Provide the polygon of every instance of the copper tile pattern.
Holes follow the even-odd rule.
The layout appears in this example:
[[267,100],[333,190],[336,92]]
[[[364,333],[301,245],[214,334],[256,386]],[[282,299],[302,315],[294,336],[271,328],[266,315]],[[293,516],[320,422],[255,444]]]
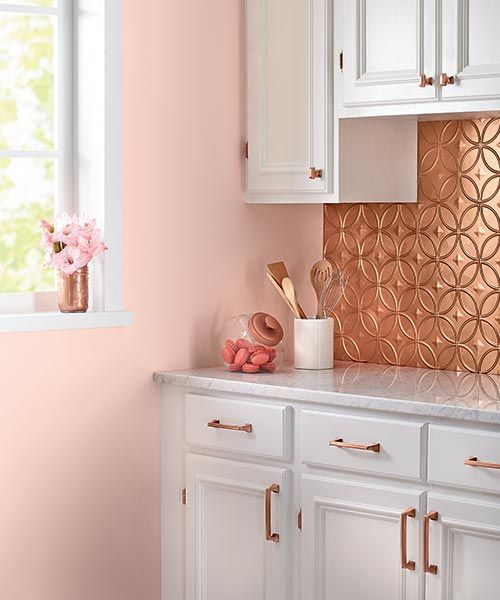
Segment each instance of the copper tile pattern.
[[344,297],[336,309],[336,359],[498,374],[500,369],[500,120],[489,118],[459,121],[424,122],[419,125],[419,191],[417,204],[350,204],[325,206],[324,245],[325,256],[349,274],[349,282]]

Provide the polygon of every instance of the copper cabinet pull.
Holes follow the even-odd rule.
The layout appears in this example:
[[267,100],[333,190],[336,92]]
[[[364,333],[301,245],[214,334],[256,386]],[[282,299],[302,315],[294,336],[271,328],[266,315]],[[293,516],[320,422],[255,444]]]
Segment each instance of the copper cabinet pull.
[[235,431],[240,431],[250,433],[253,431],[253,426],[249,423],[242,425],[222,424],[219,419],[215,419],[207,423],[207,427],[218,429],[230,430]]
[[440,84],[441,86],[454,85],[455,83],[455,77],[453,76],[449,76],[445,73],[440,74]]
[[423,73],[420,77],[419,83],[419,87],[424,88],[427,86],[430,86],[434,84],[434,78],[432,77],[428,77],[424,74]]
[[273,493],[279,494],[280,490],[280,486],[277,484],[273,484],[266,489],[265,496],[265,518],[266,540],[278,543],[280,537],[278,533],[271,533],[271,497]]
[[400,540],[401,562],[401,568],[413,571],[415,570],[415,561],[407,561],[407,518],[409,517],[414,518],[416,515],[416,508],[408,508],[401,514],[400,519]]
[[423,530],[424,542],[423,556],[424,564],[423,569],[425,573],[437,574],[438,568],[436,565],[429,563],[429,535],[430,533],[429,526],[430,520],[437,521],[438,517],[438,511],[431,511],[424,516]]
[[352,449],[356,449],[366,451],[371,451],[376,453],[380,452],[381,447],[380,443],[376,443],[367,445],[357,444],[344,442],[342,438],[337,438],[330,441],[328,445],[333,446],[340,448]]
[[500,463],[494,463],[479,461],[478,457],[474,456],[470,456],[464,461],[464,465],[475,467],[493,469],[500,469]]
[[322,178],[323,174],[322,170],[321,169],[317,169],[314,167],[310,167],[309,172],[309,179],[313,180],[317,178]]

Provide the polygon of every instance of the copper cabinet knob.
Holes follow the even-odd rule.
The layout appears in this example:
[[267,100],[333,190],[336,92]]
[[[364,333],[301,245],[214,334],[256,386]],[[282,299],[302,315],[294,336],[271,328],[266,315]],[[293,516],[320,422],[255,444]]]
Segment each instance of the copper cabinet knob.
[[450,76],[443,72],[440,76],[440,84],[441,86],[454,85],[455,83],[455,78],[454,76]]
[[322,178],[323,174],[323,173],[321,169],[317,169],[314,167],[310,167],[309,172],[309,179],[313,180],[318,178]]
[[427,87],[425,86],[430,86],[434,84],[434,78],[432,77],[428,77],[424,74],[422,74],[421,76],[420,74],[420,79],[419,86],[423,88]]

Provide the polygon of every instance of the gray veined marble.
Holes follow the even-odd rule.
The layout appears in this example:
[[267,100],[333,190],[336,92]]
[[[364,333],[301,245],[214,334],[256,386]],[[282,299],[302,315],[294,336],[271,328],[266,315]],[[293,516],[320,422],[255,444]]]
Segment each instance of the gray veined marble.
[[409,414],[459,419],[484,423],[500,424],[500,376],[359,363],[336,362],[333,370],[321,371],[299,371],[289,365],[272,374],[256,374],[230,373],[221,367],[178,371],[158,371],[153,375],[156,382],[224,392],[257,394],[261,396],[332,405],[390,411]]

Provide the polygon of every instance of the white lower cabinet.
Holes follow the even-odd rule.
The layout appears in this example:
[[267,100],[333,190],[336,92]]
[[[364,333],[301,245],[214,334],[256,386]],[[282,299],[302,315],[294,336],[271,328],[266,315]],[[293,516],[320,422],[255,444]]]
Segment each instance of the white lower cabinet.
[[421,581],[418,566],[420,559],[419,551],[422,493],[402,491],[378,484],[368,485],[331,479],[302,476],[302,532],[301,565],[302,583],[301,598],[305,600],[330,600],[338,598],[344,600],[418,600]]
[[500,504],[496,498],[484,501],[457,499],[429,493],[428,502],[428,515],[432,515],[428,525],[429,563],[426,575],[426,600],[498,600],[500,596]]
[[288,521],[287,517],[290,489],[289,470],[188,454],[186,465],[187,484],[186,545],[186,582],[187,600],[289,600],[289,561],[287,553],[289,545]]
[[198,391],[175,388],[163,395],[162,431],[162,600],[500,600],[500,427],[466,423],[450,418],[423,418],[365,410],[348,411],[339,407],[259,397],[259,385],[254,392],[226,397],[220,390]]

